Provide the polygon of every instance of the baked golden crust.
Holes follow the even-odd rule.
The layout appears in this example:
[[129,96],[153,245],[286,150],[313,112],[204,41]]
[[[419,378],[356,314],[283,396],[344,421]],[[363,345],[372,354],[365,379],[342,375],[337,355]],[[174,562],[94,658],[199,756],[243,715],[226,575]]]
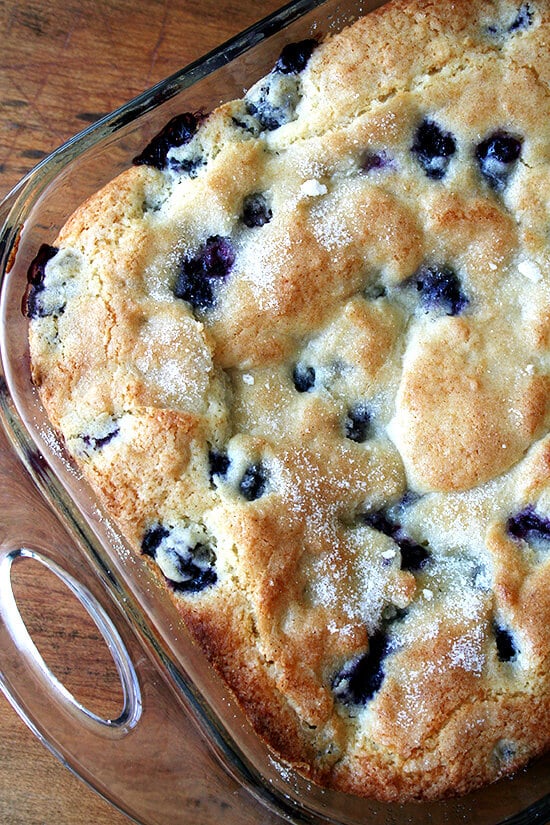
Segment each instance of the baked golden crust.
[[179,145],[153,150],[75,212],[33,270],[27,302],[33,377],[54,427],[132,544],[166,580],[185,623],[241,702],[256,729],[279,755],[317,782],[356,794],[397,801],[462,793],[511,772],[548,747],[550,740],[550,485],[549,398],[550,6],[546,0],[440,3],[396,0],[313,48],[302,44],[241,100],[225,104],[191,129]]

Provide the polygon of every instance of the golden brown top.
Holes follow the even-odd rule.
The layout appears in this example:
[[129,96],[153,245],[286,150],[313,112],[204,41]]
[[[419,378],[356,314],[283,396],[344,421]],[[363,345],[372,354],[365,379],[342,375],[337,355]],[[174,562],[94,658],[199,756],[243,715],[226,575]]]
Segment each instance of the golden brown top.
[[279,65],[241,100],[225,104],[198,125],[185,120],[189,133],[180,146],[166,145],[158,169],[147,163],[131,169],[80,208],[63,229],[29,294],[33,375],[51,420],[129,538],[164,573],[185,619],[271,744],[316,779],[346,790],[387,799],[462,791],[509,771],[549,744],[550,515],[548,433],[550,64],[548,2],[390,3],[296,60],[290,71]]

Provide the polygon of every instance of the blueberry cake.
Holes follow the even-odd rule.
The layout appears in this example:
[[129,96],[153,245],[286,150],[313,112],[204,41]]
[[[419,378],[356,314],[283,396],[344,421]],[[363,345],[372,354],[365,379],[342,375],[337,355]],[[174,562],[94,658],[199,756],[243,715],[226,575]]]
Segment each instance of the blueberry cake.
[[258,733],[281,758],[320,785],[392,802],[463,793],[517,770],[550,744],[550,439],[548,429],[550,315],[550,4],[548,0],[396,1],[332,36],[287,44],[269,75],[255,82],[242,99],[226,103],[211,113],[177,114],[135,159],[133,166],[83,205],[31,263],[24,307],[29,318],[32,376],[46,409],[68,450],[138,554],[173,598],[187,627],[235,693]]

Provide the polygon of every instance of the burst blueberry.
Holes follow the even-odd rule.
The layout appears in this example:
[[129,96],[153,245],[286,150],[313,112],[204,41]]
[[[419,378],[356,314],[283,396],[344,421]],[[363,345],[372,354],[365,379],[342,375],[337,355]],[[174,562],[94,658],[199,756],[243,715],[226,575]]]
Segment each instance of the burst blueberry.
[[304,39],[304,40],[286,45],[283,49],[275,66],[275,70],[284,74],[298,74],[304,70],[317,44],[316,39]]
[[399,546],[401,557],[400,569],[412,572],[417,572],[423,569],[431,558],[431,553],[427,548],[410,538],[402,528],[400,524],[391,519],[385,510],[379,510],[365,514],[362,519],[365,524],[391,538]]
[[144,535],[141,546],[142,553],[155,560],[169,585],[174,591],[187,593],[197,593],[214,584],[217,580],[217,574],[214,568],[216,557],[211,547],[207,544],[196,540],[190,544],[185,539],[185,533],[157,523],[150,527]]
[[532,24],[534,16],[533,12],[528,3],[524,3],[519,9],[517,15],[508,28],[508,32],[511,33],[528,29]]
[[120,428],[117,422],[113,421],[109,427],[104,429],[103,434],[99,435],[94,435],[90,433],[83,434],[81,438],[87,448],[92,451],[96,451],[101,449],[111,442],[114,438],[120,434]]
[[426,119],[421,123],[416,132],[411,150],[428,178],[435,180],[441,180],[447,172],[450,160],[456,151],[456,142],[451,133],[445,131],[433,121]]
[[332,682],[332,690],[337,700],[348,705],[363,705],[379,691],[385,676],[384,661],[390,650],[390,645],[388,637],[384,631],[379,630],[370,637],[368,652],[361,656],[351,660],[337,673]]
[[45,266],[58,252],[60,248],[46,244],[42,244],[39,249],[37,254],[29,266],[27,273],[27,281],[34,286],[42,285],[45,275]]
[[362,521],[370,527],[392,538],[394,534],[398,528],[400,527],[390,520],[385,510],[378,510],[363,514]]
[[424,567],[431,557],[430,551],[422,545],[408,538],[403,531],[399,530],[394,534],[393,538],[400,548],[401,560],[400,569],[411,572],[418,572]]
[[174,287],[175,296],[186,301],[195,309],[202,311],[210,309],[215,305],[219,288],[230,272],[235,260],[235,254],[233,246],[229,238],[216,235],[208,238],[196,253],[188,255],[183,259]]
[[371,413],[368,406],[364,402],[356,405],[349,410],[344,423],[344,430],[347,438],[357,443],[361,443],[367,440],[370,432],[371,422]]
[[214,477],[225,478],[229,469],[231,463],[229,457],[226,453],[215,450],[210,450],[209,455],[210,481],[213,482]]
[[314,367],[299,362],[294,368],[292,377],[295,388],[298,392],[303,393],[311,391],[315,387],[316,373]]
[[248,467],[245,472],[239,484],[239,492],[247,501],[251,502],[260,498],[265,493],[268,481],[268,474],[264,465],[260,462]]
[[203,117],[189,112],[175,116],[165,126],[149,143],[140,155],[136,156],[133,160],[134,165],[149,165],[163,171],[167,164],[167,155],[170,149],[179,147],[188,143],[195,134]]
[[257,124],[253,119],[248,116],[238,117],[232,116],[231,120],[234,126],[239,129],[243,131],[256,137],[258,133]]
[[177,159],[174,157],[170,157],[167,164],[169,168],[179,174],[185,174],[192,178],[196,178],[200,167],[205,165],[206,161],[203,155],[199,154],[194,154],[194,155]]
[[273,213],[264,194],[260,193],[253,193],[245,198],[243,202],[243,207],[241,219],[246,226],[250,228],[259,227],[263,226],[271,221]]
[[426,311],[441,311],[450,316],[460,315],[468,305],[468,299],[462,290],[460,280],[456,274],[450,267],[443,265],[435,265],[433,266],[422,266],[411,280],[415,285],[420,297],[421,304]]
[[504,662],[513,661],[516,657],[518,652],[513,638],[510,632],[505,628],[496,623],[494,623],[493,628],[499,661]]
[[198,544],[191,548],[187,548],[187,556],[181,556],[178,565],[178,572],[182,577],[181,581],[173,580],[167,580],[175,592],[196,593],[216,583],[217,579],[217,574],[213,566],[216,560],[215,554],[208,545]]
[[531,27],[534,19],[534,13],[529,3],[525,3],[520,6],[516,15],[510,24],[495,23],[487,26],[486,30],[489,35],[499,37],[503,37],[509,34],[515,34],[518,32],[524,31]]
[[422,495],[418,492],[413,490],[407,489],[398,503],[397,506],[401,511],[405,510],[415,504],[421,499]]
[[253,88],[245,98],[245,104],[248,114],[255,118],[262,130],[273,131],[281,126],[294,120],[296,116],[296,110],[301,97],[301,83],[299,75],[306,65],[316,44],[316,40],[305,40],[300,43],[287,45],[283,51],[273,70],[260,85]]
[[269,131],[274,131],[292,119],[291,115],[283,107],[275,105],[269,100],[269,87],[267,86],[260,89],[260,95],[256,101],[251,101],[247,102],[247,107],[248,111],[259,123],[262,129]]
[[360,171],[365,173],[386,168],[390,168],[393,166],[393,162],[389,155],[383,150],[379,152],[366,151],[363,155],[360,162]]
[[[39,249],[37,254],[29,266],[27,273],[27,280],[29,285],[26,292],[23,304],[23,311],[26,316],[30,318],[44,317],[50,314],[46,309],[40,297],[44,289],[45,268],[47,264],[59,251],[57,247],[46,244],[42,244]],[[59,315],[64,310],[61,306],[58,311]]]
[[481,174],[490,187],[499,193],[504,189],[517,162],[521,155],[522,147],[522,139],[505,131],[496,131],[478,145],[475,153]]
[[144,554],[154,558],[157,549],[164,538],[168,537],[169,532],[166,528],[159,524],[155,524],[145,532],[141,545],[141,550]]
[[528,542],[550,542],[550,519],[547,518],[537,513],[533,505],[528,505],[522,510],[508,519],[506,527],[508,534],[513,537],[518,539],[522,539]]

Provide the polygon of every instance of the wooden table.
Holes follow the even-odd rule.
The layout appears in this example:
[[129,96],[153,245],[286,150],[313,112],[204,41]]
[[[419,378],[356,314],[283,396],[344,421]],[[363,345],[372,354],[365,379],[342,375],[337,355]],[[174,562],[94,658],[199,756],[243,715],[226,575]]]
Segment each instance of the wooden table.
[[[2,49],[0,59],[0,200],[37,161],[85,126],[283,4],[280,0],[174,0],[4,0],[0,7]],[[128,821],[63,768],[33,736],[0,693],[0,822],[6,825],[104,825],[120,825]],[[119,687],[114,668],[91,623],[52,575],[38,581],[28,574],[17,581],[17,599],[32,635],[52,670],[82,702],[99,711],[117,707]],[[14,485],[26,483],[24,474],[0,432],[0,467]]]

